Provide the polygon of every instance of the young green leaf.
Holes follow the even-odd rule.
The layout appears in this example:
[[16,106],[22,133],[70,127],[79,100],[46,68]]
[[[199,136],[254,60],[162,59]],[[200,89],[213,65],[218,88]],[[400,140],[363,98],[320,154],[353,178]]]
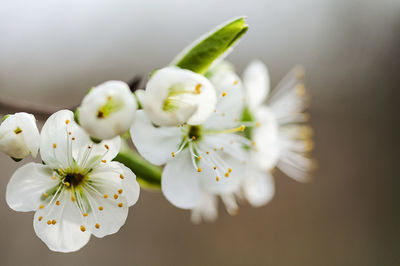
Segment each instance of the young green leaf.
[[182,51],[173,61],[173,64],[181,68],[190,70],[197,73],[204,74],[216,59],[220,59],[229,52],[234,43],[244,35],[248,29],[245,21],[245,17],[239,17],[220,26],[201,37]]

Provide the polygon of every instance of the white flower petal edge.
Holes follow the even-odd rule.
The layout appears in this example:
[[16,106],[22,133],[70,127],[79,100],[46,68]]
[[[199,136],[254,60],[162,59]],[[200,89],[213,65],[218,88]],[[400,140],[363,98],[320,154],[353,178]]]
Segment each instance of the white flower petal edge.
[[73,113],[65,109],[52,115],[43,126],[41,148],[44,153],[43,159],[48,165],[31,163],[19,168],[11,178],[7,187],[6,200],[10,207],[18,211],[28,211],[35,210],[34,227],[36,233],[46,244],[51,250],[62,252],[70,252],[78,250],[88,242],[91,234],[100,237],[115,233],[125,222],[128,212],[128,207],[136,203],[140,189],[135,176],[130,169],[117,162],[110,162],[119,150],[120,142],[119,137],[96,144],[91,142],[88,135],[73,121]]
[[37,128],[36,121],[34,116],[30,114],[21,112],[7,117],[0,126],[0,150],[12,157],[16,159],[22,159],[26,157],[31,153],[34,158],[37,155],[39,147],[40,137],[39,132]]
[[247,169],[246,177],[242,186],[243,192],[243,197],[254,207],[259,207],[264,205],[271,201],[275,193],[275,185],[273,177],[270,173],[260,170],[255,166]]
[[145,93],[141,95],[141,103],[145,112],[154,123],[161,126],[172,126],[187,123],[193,125],[197,125],[203,123],[212,113],[216,104],[216,94],[213,85],[203,76],[188,70],[181,69],[177,67],[171,66],[156,71],[147,83]]
[[179,147],[182,141],[181,130],[178,126],[166,127],[157,127],[153,125],[151,121],[143,110],[137,110],[137,119],[131,128],[130,132],[132,140],[141,155],[152,164],[159,165],[165,164],[171,157],[171,152],[178,150]]
[[262,62],[258,60],[254,60],[248,65],[243,74],[243,80],[244,86],[246,90],[246,100],[250,108],[253,109],[257,108],[264,101],[269,92],[270,88],[270,80],[267,68]]
[[135,97],[131,92],[128,85],[124,82],[120,81],[108,81],[95,87],[85,96],[79,109],[79,121],[82,127],[87,131],[89,135],[98,139],[110,139],[127,132],[133,123],[135,118],[135,112],[137,109],[137,105]]

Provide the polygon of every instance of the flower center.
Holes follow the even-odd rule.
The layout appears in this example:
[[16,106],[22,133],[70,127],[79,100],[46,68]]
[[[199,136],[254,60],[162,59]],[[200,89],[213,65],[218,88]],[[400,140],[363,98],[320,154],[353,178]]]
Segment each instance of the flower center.
[[100,107],[97,113],[97,118],[105,118],[112,114],[113,113],[118,111],[122,109],[123,105],[123,103],[120,99],[116,99],[108,95],[106,104]]
[[189,139],[195,140],[199,140],[203,137],[202,136],[203,131],[201,126],[190,126],[188,131],[188,135]]
[[183,84],[176,84],[170,87],[168,95],[164,102],[162,109],[168,112],[172,112],[176,110],[181,106],[183,105],[187,105],[187,98],[185,101],[185,96],[190,95],[196,95],[201,93],[201,90],[202,84],[199,83],[193,88],[188,87]]
[[70,172],[64,174],[64,183],[67,184],[67,183],[73,186],[73,187],[77,187],[78,186],[85,180],[86,176],[86,175],[82,173],[78,173]]

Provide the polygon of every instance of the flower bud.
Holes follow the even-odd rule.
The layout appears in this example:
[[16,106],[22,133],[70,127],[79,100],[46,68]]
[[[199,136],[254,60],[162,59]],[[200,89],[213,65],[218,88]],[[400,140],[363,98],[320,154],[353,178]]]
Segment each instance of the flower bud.
[[79,123],[91,137],[101,140],[106,139],[110,139],[116,136],[124,133],[129,130],[135,119],[135,112],[137,108],[136,100],[134,96],[131,92],[128,85],[121,81],[108,81],[90,90],[90,91],[84,98],[79,109]]
[[155,72],[147,84],[145,93],[140,97],[141,103],[145,112],[154,123],[161,126],[172,126],[186,123],[192,125],[198,125],[203,123],[213,112],[215,108],[217,99],[215,89],[208,79],[201,75],[188,70],[181,69],[177,67],[171,66],[159,70]]
[[40,140],[40,135],[36,123],[35,117],[31,114],[21,112],[13,115],[6,116],[1,125],[0,126],[0,150],[9,156],[16,160],[26,158],[30,153],[34,157],[36,157],[39,148]]

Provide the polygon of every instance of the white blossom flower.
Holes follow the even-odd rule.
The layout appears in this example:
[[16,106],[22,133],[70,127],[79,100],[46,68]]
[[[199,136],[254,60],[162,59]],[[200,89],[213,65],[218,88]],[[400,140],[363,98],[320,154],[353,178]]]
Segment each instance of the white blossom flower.
[[135,97],[131,92],[128,85],[124,82],[120,81],[108,81],[91,89],[89,93],[85,96],[79,109],[79,123],[86,131],[90,136],[100,140],[109,139],[122,134],[128,131],[134,121],[137,105]]
[[88,242],[91,234],[100,237],[116,233],[125,222],[128,212],[128,207],[134,205],[139,195],[139,187],[135,175],[130,169],[119,163],[111,161],[119,151],[121,143],[120,136],[94,145],[90,140],[89,136],[74,122],[74,114],[66,109],[52,115],[46,122],[41,132],[40,153],[45,164],[29,163],[16,170],[8,184],[6,194],[6,201],[12,209],[23,212],[36,211],[33,224],[36,234],[52,251],[69,252],[78,250]]
[[0,150],[9,156],[15,159],[22,159],[26,157],[30,154],[34,157],[36,157],[39,148],[40,138],[39,132],[36,123],[35,117],[33,115],[26,113],[22,112],[7,116],[0,126]]
[[216,95],[215,90],[211,83],[203,76],[194,72],[176,67],[171,66],[156,71],[147,83],[145,92],[140,97],[141,104],[148,118],[154,123],[160,126],[173,126],[181,124],[198,125],[203,123],[212,113],[215,108],[216,102]]
[[[315,165],[308,155],[313,146],[311,139],[312,135],[312,129],[304,124],[308,119],[308,115],[303,112],[307,106],[308,100],[303,82],[304,72],[303,68],[297,67],[286,76],[269,95],[269,83],[268,72],[264,64],[259,61],[254,61],[247,68],[244,73],[244,84],[248,106],[258,124],[253,130],[251,138],[253,142],[254,150],[253,159],[260,169],[265,171],[269,171],[276,166],[290,177],[298,181],[304,182],[309,179],[309,173]],[[265,104],[262,103],[266,100]]]
[[[212,75],[210,80],[217,79],[223,81],[218,92],[218,103],[211,117],[202,125],[191,125],[158,127],[154,126],[146,113],[140,110],[137,113],[137,120],[131,129],[132,140],[142,156],[153,164],[160,165],[166,164],[162,174],[162,192],[171,203],[177,207],[185,209],[191,209],[200,205],[206,192],[215,195],[229,194],[237,189],[241,182],[246,156],[241,142],[248,142],[245,138],[233,133],[243,131],[245,127],[239,123],[240,114],[243,104],[241,95],[242,89],[236,75],[223,71],[218,71],[218,74]],[[222,78],[221,75],[229,75],[229,78]]]

